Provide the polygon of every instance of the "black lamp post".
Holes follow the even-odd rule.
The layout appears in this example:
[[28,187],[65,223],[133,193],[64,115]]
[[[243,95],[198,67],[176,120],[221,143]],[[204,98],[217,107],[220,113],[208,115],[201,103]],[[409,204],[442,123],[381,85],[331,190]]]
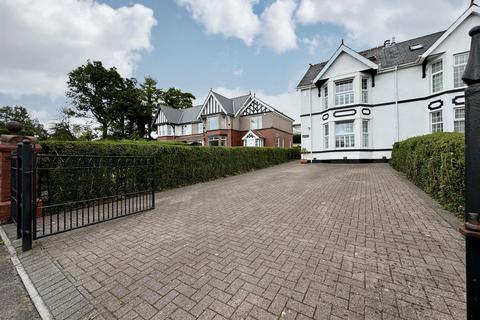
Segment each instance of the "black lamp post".
[[465,158],[466,162],[465,185],[465,223],[461,231],[465,236],[466,242],[466,279],[467,301],[467,320],[480,319],[480,25],[471,29],[469,33],[471,37],[471,47],[468,62],[463,77],[468,87],[465,91],[465,143],[466,147]]

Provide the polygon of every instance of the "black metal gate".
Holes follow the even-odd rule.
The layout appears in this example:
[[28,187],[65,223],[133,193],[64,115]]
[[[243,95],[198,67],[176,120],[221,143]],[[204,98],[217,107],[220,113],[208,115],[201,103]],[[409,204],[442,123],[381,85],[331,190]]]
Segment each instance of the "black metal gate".
[[11,175],[12,179],[11,186],[12,220],[17,224],[17,236],[22,238],[22,244],[23,250],[30,250],[33,240],[136,213],[155,208],[154,179],[154,161],[153,157],[131,156],[64,155],[48,154],[35,154],[30,141],[24,140],[12,154]]

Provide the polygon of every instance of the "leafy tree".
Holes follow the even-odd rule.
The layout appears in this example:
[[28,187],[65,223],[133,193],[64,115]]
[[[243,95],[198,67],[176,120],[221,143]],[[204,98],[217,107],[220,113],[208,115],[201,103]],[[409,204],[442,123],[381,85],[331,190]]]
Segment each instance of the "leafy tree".
[[157,88],[157,81],[148,76],[144,78],[144,83],[140,85],[141,91],[141,100],[143,108],[143,112],[140,121],[139,126],[148,127],[147,133],[149,137],[152,131],[152,124],[154,115],[162,98],[163,92],[161,89]]
[[7,133],[8,131],[5,126],[7,122],[12,121],[19,121],[22,125],[22,129],[20,132],[21,135],[30,136],[35,136],[41,140],[48,139],[48,133],[45,129],[43,125],[36,119],[32,119],[29,114],[26,108],[22,106],[5,106],[0,108],[0,133]]
[[71,141],[76,140],[75,132],[79,129],[77,129],[78,125],[72,125],[71,122],[72,117],[76,116],[76,112],[70,108],[65,107],[60,109],[58,122],[54,123],[51,128],[52,134],[51,132],[50,138],[54,140],[65,141]]
[[96,133],[89,127],[86,127],[83,132],[79,135],[78,140],[83,141],[91,141],[97,138],[98,137]]
[[187,108],[192,106],[193,100],[195,100],[195,96],[192,94],[187,92],[183,92],[179,89],[171,87],[167,91],[163,92],[161,97],[164,103],[169,106],[178,109],[182,109]]
[[100,61],[87,61],[87,63],[77,68],[69,73],[69,78],[67,82],[68,90],[66,94],[78,111],[84,115],[88,113],[92,114],[101,126],[102,137],[106,138],[108,134],[108,130],[113,121],[118,107],[118,103],[124,84],[123,79],[114,67],[106,69]]

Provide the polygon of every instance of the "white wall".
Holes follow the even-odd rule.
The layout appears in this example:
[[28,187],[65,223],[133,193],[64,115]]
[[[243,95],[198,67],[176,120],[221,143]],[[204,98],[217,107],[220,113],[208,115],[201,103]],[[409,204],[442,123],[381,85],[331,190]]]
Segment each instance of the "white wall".
[[[439,58],[443,59],[443,91],[436,93],[432,97],[431,82],[431,65],[433,58],[427,63],[427,76],[422,78],[422,65],[399,68],[396,73],[392,70],[380,71],[375,77],[376,86],[372,88],[369,84],[369,103],[373,104],[370,115],[362,115],[362,106],[357,105],[361,99],[359,82],[365,68],[359,61],[343,53],[327,72],[324,77],[329,79],[327,83],[329,90],[329,109],[325,111],[322,105],[322,98],[318,97],[318,91],[316,87],[300,90],[301,114],[306,116],[301,117],[302,146],[307,152],[314,151],[313,155],[307,153],[302,156],[307,159],[325,160],[358,159],[380,159],[384,157],[390,157],[390,150],[374,151],[379,149],[391,149],[394,142],[431,132],[429,104],[440,99],[444,105],[438,110],[442,110],[444,131],[454,131],[454,108],[461,107],[453,104],[452,98],[463,95],[462,89],[453,88],[453,55],[468,51],[470,46],[470,38],[467,32],[473,27],[480,24],[480,16],[474,14],[468,18],[434,51],[435,59]],[[348,152],[335,148],[335,121],[351,120],[355,121],[356,144],[354,149],[361,149],[361,119],[370,119],[370,144],[368,149],[373,151],[360,151]],[[334,85],[335,81],[354,76],[355,104],[344,109],[356,109],[356,115],[345,117],[334,117],[334,112],[339,110],[331,110],[335,100]],[[324,123],[329,123],[329,149],[325,150],[323,144],[323,127]],[[398,80],[398,112],[395,103],[395,76]],[[310,118],[310,104],[312,108],[312,113],[316,113]],[[417,101],[401,102],[410,99],[418,99]],[[447,92],[455,89],[457,92]],[[389,105],[377,106],[385,103]],[[329,119],[324,120],[327,114]]]

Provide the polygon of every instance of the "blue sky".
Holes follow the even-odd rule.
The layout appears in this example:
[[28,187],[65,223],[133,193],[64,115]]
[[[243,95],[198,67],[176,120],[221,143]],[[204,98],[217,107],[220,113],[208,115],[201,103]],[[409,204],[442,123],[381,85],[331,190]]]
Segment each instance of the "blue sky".
[[[341,2],[329,0],[137,0],[80,1],[66,0],[60,2],[52,0],[6,0],[0,4],[0,28],[11,28],[10,36],[0,32],[0,38],[6,57],[0,57],[0,105],[22,104],[29,108],[32,114],[45,123],[54,119],[58,109],[67,103],[64,97],[66,73],[88,59],[101,59],[107,66],[116,65],[123,76],[131,76],[140,80],[148,74],[156,79],[161,88],[176,87],[191,92],[201,101],[211,87],[227,95],[241,94],[253,89],[268,102],[294,118],[298,118],[299,108],[295,87],[310,63],[315,63],[328,59],[343,39],[355,49],[362,49],[379,44],[394,35],[399,41],[444,29],[466,8],[464,0],[426,0],[421,2],[410,0],[402,1],[401,7],[396,1],[364,0],[346,0]],[[423,10],[434,4],[445,19],[439,21]],[[370,9],[365,3],[373,5]],[[70,10],[71,16],[65,15]]]

